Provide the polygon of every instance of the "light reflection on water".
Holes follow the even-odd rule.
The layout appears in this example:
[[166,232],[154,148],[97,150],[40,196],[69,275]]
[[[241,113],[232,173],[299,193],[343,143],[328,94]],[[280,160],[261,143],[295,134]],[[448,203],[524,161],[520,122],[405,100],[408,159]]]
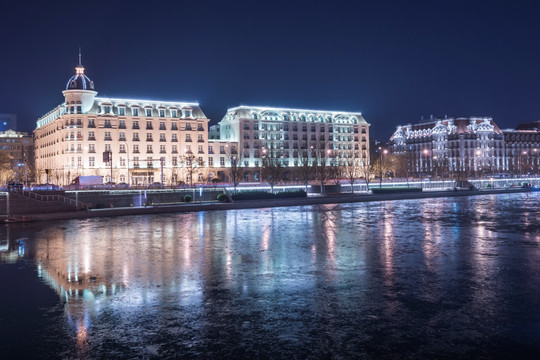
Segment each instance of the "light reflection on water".
[[48,338],[46,351],[60,351],[61,357],[95,358],[184,357],[229,357],[318,358],[327,356],[354,357],[383,355],[405,357],[431,356],[470,357],[503,354],[518,345],[523,354],[539,349],[540,326],[538,290],[540,286],[539,217],[537,210],[538,195],[534,193],[450,199],[440,199],[216,212],[96,219],[4,228],[3,233],[10,245],[1,255],[5,267],[7,259],[32,260],[46,284],[56,291],[63,303],[64,314],[43,314],[43,322],[53,315],[67,324],[67,342]]

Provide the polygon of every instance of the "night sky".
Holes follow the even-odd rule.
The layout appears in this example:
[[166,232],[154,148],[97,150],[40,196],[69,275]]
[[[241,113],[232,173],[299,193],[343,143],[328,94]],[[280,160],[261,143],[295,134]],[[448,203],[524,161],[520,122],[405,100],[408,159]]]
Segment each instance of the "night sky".
[[198,101],[213,124],[220,121],[227,108],[243,104],[336,110],[360,111],[372,126],[372,137],[386,142],[397,125],[418,122],[421,116],[492,116],[501,128],[515,127],[520,121],[540,120],[540,3],[531,1],[327,1],[174,1],[120,1],[12,2],[0,8],[0,113],[17,113],[20,131],[33,131],[37,118],[64,101],[61,94],[77,63],[78,49],[81,45],[86,73],[95,83],[98,96],[161,100]]

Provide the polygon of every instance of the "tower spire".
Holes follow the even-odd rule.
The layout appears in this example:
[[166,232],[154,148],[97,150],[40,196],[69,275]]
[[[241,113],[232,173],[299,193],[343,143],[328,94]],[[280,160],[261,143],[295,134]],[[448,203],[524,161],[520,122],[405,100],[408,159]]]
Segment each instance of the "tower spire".
[[84,67],[82,66],[81,59],[82,57],[81,52],[81,48],[79,45],[79,55],[78,53],[79,60],[78,64],[75,69],[76,69],[76,74],[84,74]]

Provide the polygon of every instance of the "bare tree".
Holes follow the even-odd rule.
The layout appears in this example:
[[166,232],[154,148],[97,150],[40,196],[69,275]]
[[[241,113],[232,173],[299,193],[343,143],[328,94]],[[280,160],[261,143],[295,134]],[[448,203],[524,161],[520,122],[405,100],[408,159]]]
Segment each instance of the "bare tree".
[[376,166],[369,161],[369,159],[365,157],[364,157],[360,160],[359,164],[360,178],[361,176],[364,180],[366,184],[367,189],[369,192],[369,187],[371,180],[374,176],[376,170]]
[[2,151],[0,151],[0,183],[5,184],[10,181],[11,181],[14,176],[14,172],[12,166],[12,161],[13,157],[6,152]]
[[354,188],[354,184],[361,176],[361,164],[360,159],[359,159],[355,157],[348,157],[343,168],[343,173],[346,178],[351,186],[351,193],[355,192],[354,191],[353,186]]
[[272,194],[274,191],[274,186],[281,180],[283,173],[283,167],[280,156],[280,152],[272,144],[268,147],[263,149],[263,153],[261,171],[261,177],[270,185]]
[[320,182],[321,190],[321,194],[324,193],[324,186],[326,182],[330,177],[330,172],[331,168],[329,162],[329,158],[331,153],[331,149],[326,149],[325,142],[319,142],[312,150],[313,163],[317,180]]
[[193,175],[196,169],[204,166],[204,161],[200,158],[197,157],[189,150],[185,152],[185,153],[181,158],[181,162],[184,167],[186,168],[187,174],[187,179],[190,183],[190,187],[193,187]]
[[244,169],[244,165],[243,154],[235,149],[236,148],[232,147],[228,147],[227,154],[226,154],[228,161],[230,165],[229,170],[229,175],[234,188],[234,193],[236,193],[237,186],[241,182],[243,174]]
[[312,176],[313,174],[313,163],[308,149],[307,146],[303,146],[300,153],[300,170],[301,176],[305,186],[307,193],[307,188],[308,182]]

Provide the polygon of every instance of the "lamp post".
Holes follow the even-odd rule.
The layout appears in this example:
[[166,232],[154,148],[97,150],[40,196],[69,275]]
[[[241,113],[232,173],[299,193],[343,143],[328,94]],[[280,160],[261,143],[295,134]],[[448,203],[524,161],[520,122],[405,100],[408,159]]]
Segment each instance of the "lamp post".
[[[427,174],[427,173],[429,165],[428,157],[429,155],[429,150],[424,148],[423,153],[425,156],[425,164],[426,176]],[[424,185],[424,180],[425,176],[422,176],[422,188],[424,188],[423,183]]]
[[127,170],[127,182],[129,188],[130,186],[130,181],[129,164],[129,147],[127,143],[125,142],[121,143],[124,145],[125,145],[127,154],[127,164],[126,162]]
[[480,174],[481,156],[481,150],[477,150],[476,153],[476,168],[475,170],[477,174],[477,178],[480,178]]
[[379,147],[378,150],[379,150],[380,158],[380,182],[379,187],[382,188],[382,184],[383,168],[383,151],[385,155],[387,152],[387,150],[386,149],[382,150],[382,147]]
[[[521,173],[522,177],[524,177],[522,176],[526,174],[524,174],[526,169],[524,165],[526,165],[525,164],[521,165],[522,166],[522,170]],[[525,161],[526,161],[526,159],[527,151],[523,151],[522,154]],[[521,161],[520,162],[521,164]]]

